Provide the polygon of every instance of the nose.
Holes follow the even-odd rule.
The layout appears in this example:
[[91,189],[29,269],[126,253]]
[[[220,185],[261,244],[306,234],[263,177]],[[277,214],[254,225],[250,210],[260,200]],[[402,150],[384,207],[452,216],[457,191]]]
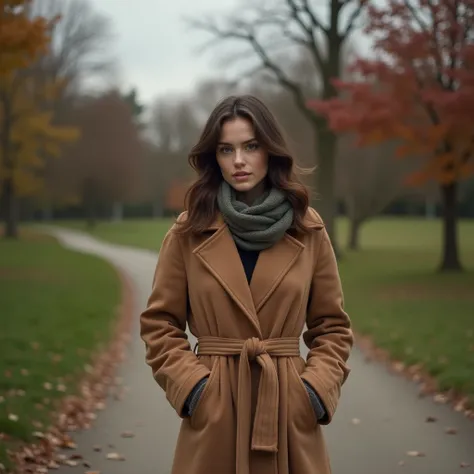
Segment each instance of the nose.
[[237,149],[235,153],[234,160],[234,165],[239,167],[245,164],[242,150],[238,149]]

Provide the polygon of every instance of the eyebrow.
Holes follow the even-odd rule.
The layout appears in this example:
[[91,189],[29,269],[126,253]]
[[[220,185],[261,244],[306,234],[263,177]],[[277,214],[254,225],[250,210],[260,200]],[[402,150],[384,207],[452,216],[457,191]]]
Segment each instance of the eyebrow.
[[[241,143],[243,144],[247,144],[253,141],[257,141],[256,140],[255,136],[254,138],[252,138]],[[218,145],[227,145],[232,146],[232,144],[227,142],[220,142],[222,141],[218,142]]]

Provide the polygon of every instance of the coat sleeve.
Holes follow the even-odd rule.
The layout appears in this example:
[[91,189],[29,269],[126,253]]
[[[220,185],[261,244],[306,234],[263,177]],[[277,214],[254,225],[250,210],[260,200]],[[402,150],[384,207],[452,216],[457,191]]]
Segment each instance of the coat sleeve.
[[145,343],[146,351],[146,363],[151,367],[155,380],[165,392],[168,400],[180,417],[183,417],[183,408],[185,401],[196,384],[210,373],[209,369],[201,363],[191,349],[187,336],[185,332],[187,319],[187,278],[179,236],[172,229],[166,235],[162,244],[154,276],[151,295],[148,300],[147,306],[140,317],[140,335]]
[[319,249],[314,273],[311,285],[311,289],[307,312],[307,330],[302,337],[310,350],[308,355],[306,367],[301,377],[313,388],[321,400],[326,411],[326,415],[320,424],[329,424],[336,410],[342,386],[349,374],[350,370],[346,364],[353,344],[353,337],[350,319],[343,307],[343,293],[336,258],[326,230],[322,229],[323,234],[320,240]]

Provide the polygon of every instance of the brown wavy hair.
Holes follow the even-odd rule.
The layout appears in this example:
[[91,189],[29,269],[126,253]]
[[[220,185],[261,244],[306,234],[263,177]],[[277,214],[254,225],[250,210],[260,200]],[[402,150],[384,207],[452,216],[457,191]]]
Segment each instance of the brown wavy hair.
[[269,160],[268,165],[267,184],[285,192],[294,210],[294,220],[293,225],[298,231],[307,232],[307,227],[302,223],[309,204],[309,193],[307,188],[297,176],[304,171],[297,166],[295,160],[290,152],[282,131],[274,116],[263,102],[254,96],[250,95],[228,97],[219,102],[208,118],[198,142],[192,149],[188,158],[189,164],[197,173],[197,179],[187,191],[185,199],[185,207],[187,211],[187,219],[181,222],[177,229],[179,233],[199,233],[205,231],[213,222],[218,211],[217,196],[220,185],[223,179],[216,157],[216,151],[221,134],[223,124],[228,121],[239,117],[248,120],[252,123],[257,141],[267,151]]

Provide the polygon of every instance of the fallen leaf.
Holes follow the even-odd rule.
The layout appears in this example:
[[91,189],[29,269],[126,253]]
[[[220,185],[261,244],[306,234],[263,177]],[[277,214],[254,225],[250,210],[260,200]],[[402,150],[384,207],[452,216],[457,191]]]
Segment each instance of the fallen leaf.
[[78,453],[75,453],[70,456],[70,459],[83,459],[83,456],[82,455]]
[[48,469],[58,469],[60,467],[58,463],[53,460],[51,460],[48,464]]
[[91,466],[89,462],[85,461],[83,463],[83,467],[88,468],[92,467]]
[[8,418],[10,421],[14,421],[15,422],[19,420],[19,417],[15,414],[10,414],[9,413]]
[[433,416],[428,416],[425,421],[428,423],[432,423],[437,421],[437,418]]
[[425,457],[425,455],[424,453],[419,451],[414,451],[415,450],[411,451],[407,451],[407,453],[406,454],[411,457]]
[[65,385],[63,384],[58,384],[56,388],[58,392],[59,391],[62,392],[66,392],[67,389]]
[[433,400],[437,403],[438,403],[442,404],[447,403],[448,399],[446,395],[438,393],[439,394],[434,395]]
[[47,390],[51,390],[52,388],[52,384],[48,382],[45,382],[43,385],[43,387]]
[[94,451],[99,452],[102,450],[101,446],[99,445],[95,445],[93,448]]
[[356,425],[360,424],[361,420],[357,418],[353,418],[351,422],[352,422],[352,424]]
[[452,427],[448,427],[445,429],[445,433],[448,434],[453,435],[457,434],[457,429]]
[[115,452],[112,452],[107,454],[107,459],[112,460],[118,460],[122,461],[125,460],[124,456],[120,454]]
[[34,437],[41,439],[45,437],[44,433],[39,431],[36,431],[32,433]]
[[393,369],[397,372],[399,373],[403,371],[405,367],[405,365],[401,362],[394,362],[392,365]]
[[24,376],[28,376],[29,374],[29,373],[28,369],[22,368],[24,369],[21,369],[20,373]]
[[96,405],[96,409],[99,410],[103,410],[107,407],[106,406],[104,402],[98,402]]
[[121,433],[121,437],[126,438],[133,438],[135,436],[133,432],[129,431],[125,431]]
[[78,462],[74,460],[73,460],[70,459],[65,461],[65,464],[71,467],[74,467],[78,465]]
[[460,464],[460,468],[466,468],[470,467],[470,463],[465,462],[461,462]]
[[77,448],[77,444],[72,441],[68,440],[64,440],[62,444],[62,447],[70,449],[75,449]]

